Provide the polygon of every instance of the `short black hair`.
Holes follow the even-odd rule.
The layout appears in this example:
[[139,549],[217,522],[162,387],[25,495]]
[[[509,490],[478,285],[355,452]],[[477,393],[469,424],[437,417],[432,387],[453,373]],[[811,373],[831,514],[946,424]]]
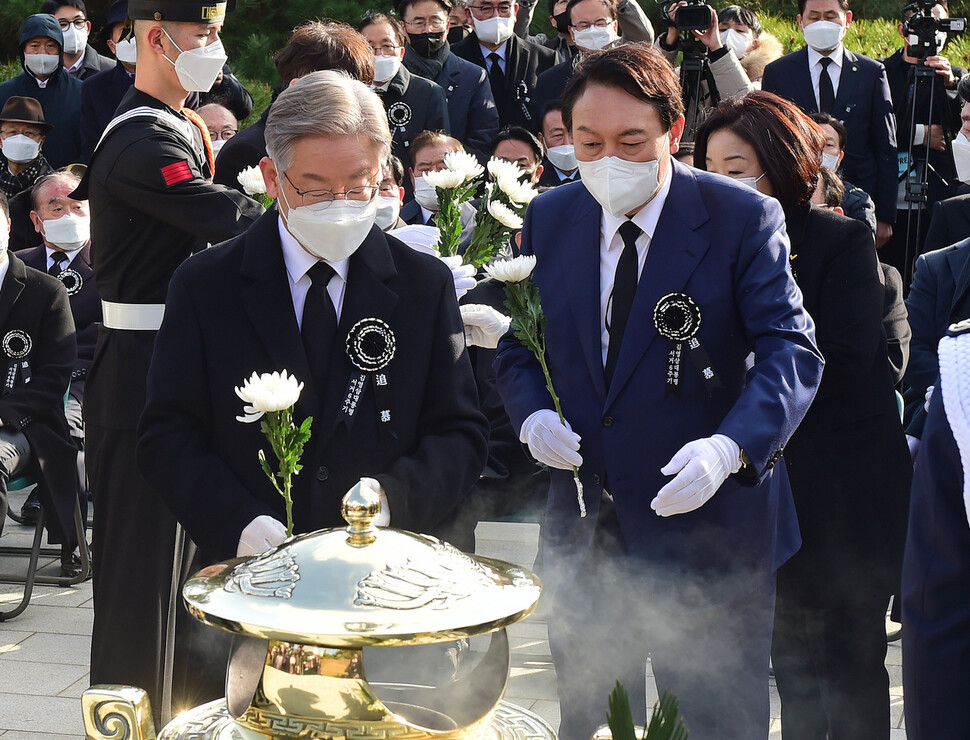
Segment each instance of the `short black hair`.
[[386,23],[390,26],[399,46],[404,46],[405,42],[404,31],[400,21],[396,18],[384,12],[375,10],[369,10],[363,16],[361,20],[356,26],[356,30],[362,33],[365,28],[371,25],[377,24]]
[[389,175],[396,185],[400,187],[404,180],[404,169],[402,161],[396,155],[390,155],[385,162],[385,167]]
[[847,142],[847,130],[844,124],[829,113],[823,112],[814,112],[808,115],[815,123],[832,127],[839,139],[839,146],[840,150],[844,150]]
[[[617,20],[619,16],[618,13],[618,0],[600,0],[609,14],[611,15],[613,20]],[[584,0],[569,0],[565,12],[571,26],[572,23],[571,14],[573,7]]]
[[556,111],[562,112],[563,107],[561,99],[552,99],[544,105],[539,123],[539,129],[542,130],[545,120],[549,113]]
[[67,6],[73,7],[79,10],[87,18],[87,13],[86,6],[83,0],[45,0],[38,12],[42,14],[53,14],[62,7]]
[[959,96],[963,102],[970,102],[970,73],[965,73],[960,80],[957,88]]
[[[838,0],[838,4],[840,9],[843,13],[847,12],[849,8],[848,0]],[[799,15],[803,14],[804,10],[807,0],[798,0],[798,11]]]
[[[399,15],[403,18],[407,9],[413,5],[424,0],[400,0],[397,9]],[[446,13],[450,12],[453,6],[450,0],[433,0],[444,8]]]
[[531,150],[535,156],[536,161],[541,163],[544,157],[545,153],[544,147],[537,137],[525,128],[518,126],[505,126],[490,143],[487,152],[490,157],[494,156],[496,150],[499,144],[504,141],[517,141],[526,144]]
[[752,10],[736,5],[728,5],[717,12],[718,23],[723,23],[732,21],[746,26],[751,29],[755,37],[759,36],[762,31],[762,27],[756,15]]

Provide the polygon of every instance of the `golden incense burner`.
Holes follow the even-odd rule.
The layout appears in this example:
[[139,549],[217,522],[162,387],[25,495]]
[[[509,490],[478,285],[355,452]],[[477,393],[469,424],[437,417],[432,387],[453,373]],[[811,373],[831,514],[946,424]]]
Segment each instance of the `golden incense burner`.
[[[205,568],[186,582],[182,594],[192,616],[236,635],[227,673],[226,697],[183,712],[156,735],[163,740],[264,740],[268,738],[322,738],[344,740],[555,740],[555,732],[535,714],[502,701],[509,675],[510,651],[505,627],[530,615],[538,603],[542,584],[532,572],[501,561],[465,554],[435,538],[373,525],[381,505],[376,498],[356,487],[343,499],[342,512],[349,526],[293,537],[276,549],[251,558],[239,558]],[[151,740],[156,736],[145,691],[121,686],[94,686],[82,698],[87,738]],[[469,637],[491,634],[487,649],[473,656],[466,648]]]

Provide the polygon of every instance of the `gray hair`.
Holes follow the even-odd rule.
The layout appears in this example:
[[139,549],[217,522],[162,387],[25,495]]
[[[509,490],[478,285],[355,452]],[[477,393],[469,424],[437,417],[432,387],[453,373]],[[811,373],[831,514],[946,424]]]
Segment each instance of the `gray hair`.
[[30,195],[31,207],[34,212],[38,211],[41,201],[42,191],[49,185],[53,183],[63,183],[76,189],[80,182],[80,178],[73,173],[65,170],[57,170],[41,177],[36,181],[31,190]]
[[363,83],[335,70],[315,71],[302,77],[281,93],[272,106],[265,127],[265,142],[268,155],[280,169],[287,170],[292,165],[294,141],[305,136],[360,136],[370,140],[378,146],[378,159],[381,163],[390,155],[391,137],[385,111],[379,97]]

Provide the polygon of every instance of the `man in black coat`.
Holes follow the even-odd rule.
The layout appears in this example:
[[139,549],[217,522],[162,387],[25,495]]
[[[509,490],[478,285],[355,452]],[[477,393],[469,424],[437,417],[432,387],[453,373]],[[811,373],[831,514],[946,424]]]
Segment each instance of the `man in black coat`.
[[476,30],[452,48],[454,54],[486,70],[491,90],[498,109],[500,127],[517,124],[537,134],[540,125],[531,107],[539,75],[556,65],[556,54],[550,49],[514,35],[513,28],[518,5],[507,0],[478,0],[466,10]]
[[[279,97],[268,120],[266,134],[269,157],[260,164],[270,197],[278,197],[279,212],[270,211],[242,236],[193,257],[174,275],[148,381],[148,402],[139,426],[138,461],[192,538],[210,558],[257,553],[284,541],[284,502],[260,468],[257,452],[268,445],[257,424],[237,421],[245,406],[233,390],[252,374],[287,370],[305,385],[293,411],[296,423],[313,416],[312,435],[302,457],[303,473],[293,483],[295,533],[341,525],[340,498],[364,477],[374,481],[393,526],[443,536],[462,547],[476,522],[462,520],[462,500],[485,464],[487,427],[479,409],[451,275],[439,260],[416,252],[374,226],[377,183],[391,140],[380,100],[362,84],[328,71],[303,77]],[[328,220],[305,213],[306,192],[326,186],[341,197],[317,214],[339,209],[351,198],[361,198],[350,228],[331,231]],[[345,340],[364,331],[386,353],[381,357]],[[299,111],[314,111],[315,118],[300,120]],[[343,123],[352,117],[363,121],[353,128]],[[328,276],[316,283],[321,267]],[[363,382],[355,396],[353,380]]]
[[102,55],[88,43],[92,28],[84,0],[45,0],[41,6],[39,12],[53,15],[58,21],[64,36],[64,63],[68,73],[82,81],[112,67],[115,61]]
[[64,401],[76,355],[74,327],[66,290],[56,279],[26,266],[15,254],[6,251],[8,222],[6,199],[0,195],[0,344],[6,364],[0,396],[0,531],[8,508],[6,486],[8,480],[28,470],[38,478],[40,500],[47,514],[46,524],[52,541],[62,543],[62,563],[70,567],[71,555],[77,542],[74,524],[74,510],[77,500],[76,449],[70,438],[64,411]]

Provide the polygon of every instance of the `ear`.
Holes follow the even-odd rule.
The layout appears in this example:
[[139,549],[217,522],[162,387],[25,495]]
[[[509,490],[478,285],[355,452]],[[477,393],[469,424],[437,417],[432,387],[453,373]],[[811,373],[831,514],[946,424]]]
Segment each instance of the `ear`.
[[279,195],[281,186],[279,174],[276,169],[275,165],[269,157],[264,157],[259,161],[259,166],[266,188],[266,193],[269,198],[279,200]]
[[403,60],[403,59],[405,55],[405,49],[403,45],[404,44],[402,44],[397,53],[400,59]]
[[156,53],[164,56],[165,52],[162,43],[162,39],[165,35],[162,28],[159,26],[154,26],[149,28],[146,34],[146,38],[149,48]]
[[796,22],[797,26],[803,30],[804,30],[804,26],[802,20],[802,16],[803,15],[799,14],[796,17]]
[[87,21],[86,24],[88,34],[90,34],[92,29],[92,25],[90,21]]
[[[30,219],[35,229],[36,233],[43,234],[42,229],[42,225],[41,220],[39,216],[35,211],[31,210],[29,214]],[[9,227],[9,221],[8,224]]]
[[[403,204],[405,197],[405,190],[403,187],[399,187],[399,198],[402,204]],[[413,175],[412,177],[412,182],[413,180]]]
[[853,15],[851,10],[847,10],[845,15],[846,19],[846,26],[850,25],[852,21]]
[[539,164],[536,169],[533,178],[533,184],[537,184],[543,173],[544,169],[543,165]]
[[112,55],[116,55],[116,45],[114,41],[110,39],[106,40],[106,44],[112,54]]
[[675,155],[679,148],[680,140],[683,134],[685,123],[685,119],[682,114],[672,125],[670,131],[670,153]]
[[832,208],[833,212],[837,213],[841,215],[845,215],[844,212],[843,208],[840,206],[836,206]]

